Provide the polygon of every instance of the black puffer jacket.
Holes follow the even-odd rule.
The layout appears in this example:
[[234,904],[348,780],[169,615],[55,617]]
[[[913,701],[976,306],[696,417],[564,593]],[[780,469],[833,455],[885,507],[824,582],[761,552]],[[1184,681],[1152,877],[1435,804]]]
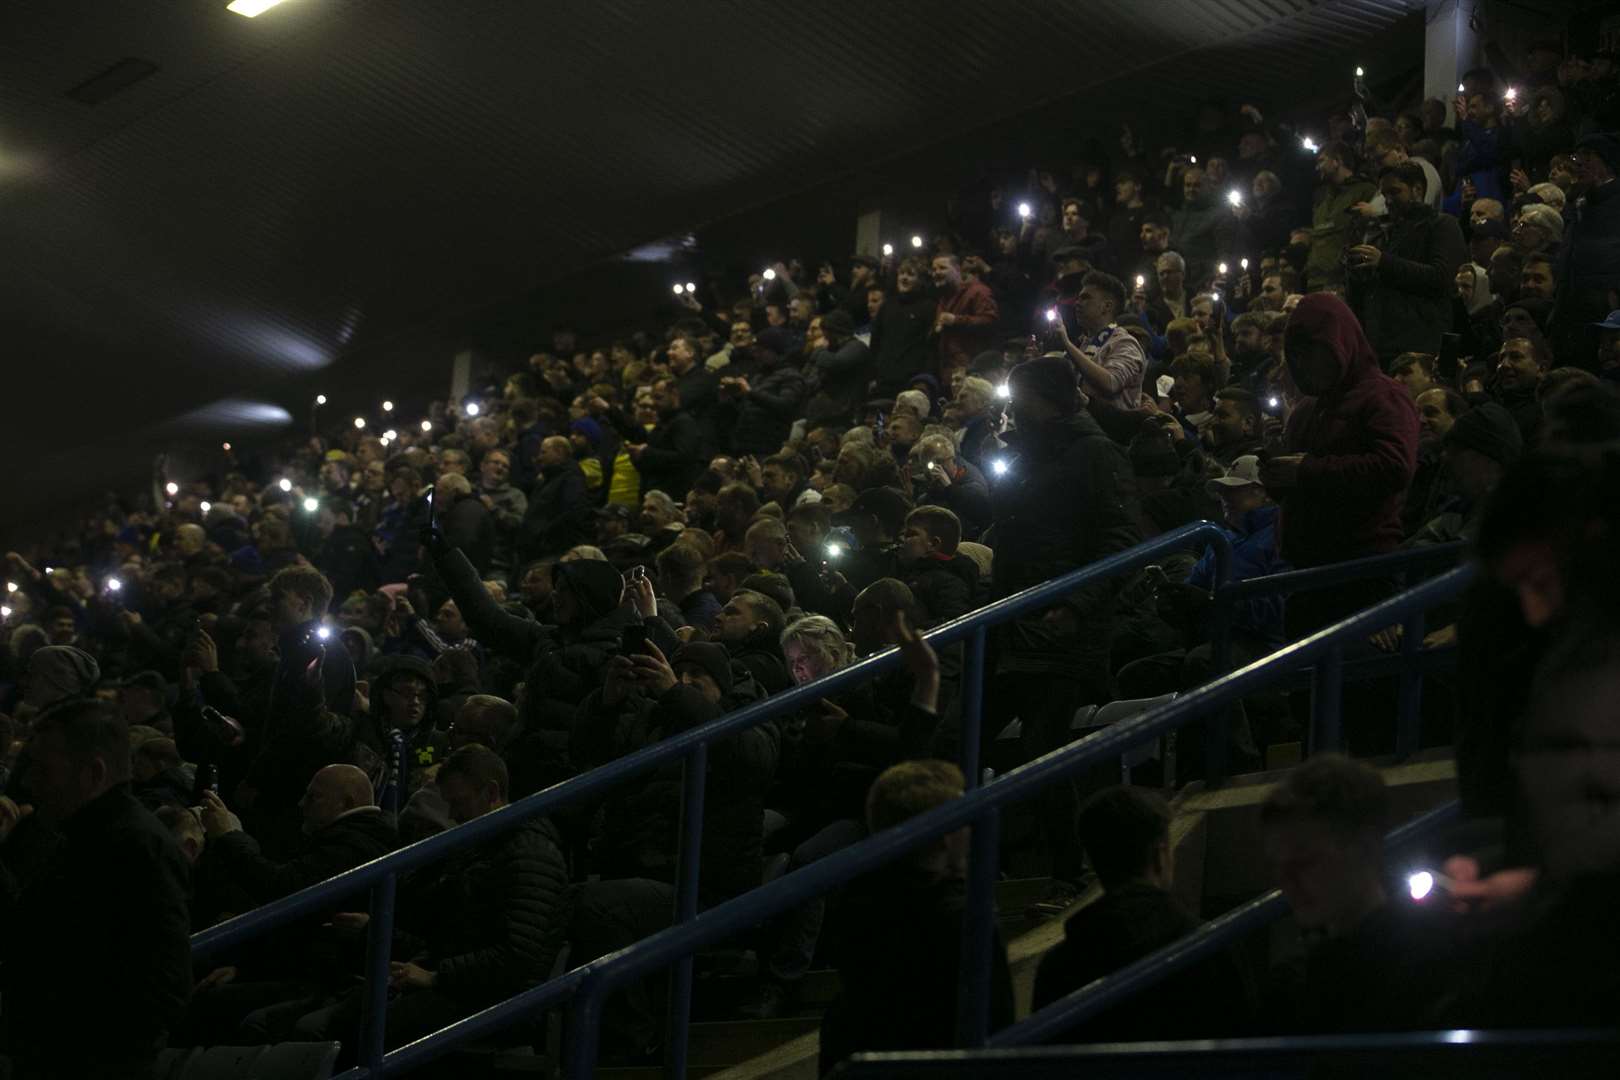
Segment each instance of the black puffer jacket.
[[741,667],[760,685],[767,694],[776,694],[790,687],[792,683],[780,645],[775,636],[768,631],[759,631],[740,643],[723,643],[735,667]]
[[436,990],[457,1000],[470,1010],[482,1008],[543,982],[549,975],[571,920],[572,892],[557,830],[543,817],[517,827],[447,863],[439,877],[418,892],[413,890],[402,905],[402,922],[424,938],[430,966],[437,972]]
[[972,609],[979,585],[978,565],[964,555],[956,554],[946,558],[927,558],[902,563],[903,579],[922,608],[925,626],[933,627],[960,616]]
[[[700,869],[700,901],[706,908],[760,884],[764,796],[774,774],[780,749],[778,727],[772,721],[709,744]],[[676,762],[627,782],[608,800],[596,853],[602,877],[643,877],[668,882],[675,881],[683,766]],[[635,694],[619,707],[606,706],[595,693],[575,724],[570,750],[575,764],[582,769],[594,768],[705,723],[765,695],[750,678],[741,682],[722,702],[727,708],[711,703],[692,687],[678,684],[653,702]]]
[[[1018,456],[993,492],[995,568],[994,594],[1002,598],[1134,546],[1141,538],[1136,520],[1134,479],[1124,451],[1109,439],[1088,413],[1054,420],[1033,431],[1008,432]],[[1030,618],[1006,625],[1002,635],[1001,670],[1066,674],[1106,685],[1109,630],[1118,583],[1102,583],[1079,590],[1064,599],[1078,621],[1078,635],[1051,641]]]

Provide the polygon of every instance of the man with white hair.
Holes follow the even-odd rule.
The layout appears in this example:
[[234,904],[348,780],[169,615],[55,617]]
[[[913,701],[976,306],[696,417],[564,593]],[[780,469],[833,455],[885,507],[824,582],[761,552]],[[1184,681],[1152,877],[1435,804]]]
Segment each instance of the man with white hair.
[[983,472],[972,464],[958,460],[951,438],[936,434],[922,437],[911,450],[909,464],[909,475],[916,504],[938,506],[951,510],[960,519],[964,537],[977,538],[992,520],[989,487]]
[[1520,210],[1514,222],[1511,235],[1512,246],[1523,256],[1552,251],[1561,242],[1564,232],[1564,223],[1562,215],[1550,206],[1543,204],[1527,204]]
[[979,466],[983,445],[992,434],[992,406],[996,391],[988,380],[975,376],[970,376],[963,380],[954,400],[947,411],[947,419],[954,419],[955,428],[954,443],[959,456],[969,463]]

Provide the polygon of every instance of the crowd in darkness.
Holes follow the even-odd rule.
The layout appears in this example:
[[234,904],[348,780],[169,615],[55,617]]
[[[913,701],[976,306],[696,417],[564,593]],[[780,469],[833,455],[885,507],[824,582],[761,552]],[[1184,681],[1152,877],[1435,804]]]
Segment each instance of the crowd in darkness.
[[[1469,70],[1454,102],[1381,103],[1363,84],[1319,125],[1206,106],[1186,133],[1122,131],[1116,145],[958,200],[937,230],[851,257],[784,259],[746,280],[681,280],[661,334],[554,332],[549,345],[466,398],[407,415],[404,401],[255,456],[225,448],[211,470],[159,472],[150,491],[97,508],[76,534],[6,557],[0,680],[0,884],[11,928],[0,947],[0,1015],[14,1076],[136,1077],[162,1047],[338,1038],[353,1057],[366,914],[330,910],[193,971],[186,935],[896,645],[901,669],[710,747],[699,900],[707,908],[960,794],[962,657],[922,631],[1200,518],[1227,525],[1238,579],[1464,539],[1483,568],[1478,585],[1430,620],[1425,648],[1457,647],[1457,676],[1429,680],[1425,741],[1455,747],[1469,834],[1456,840],[1434,903],[1410,906],[1390,891],[1380,852],[1390,799],[1363,759],[1394,749],[1394,710],[1376,686],[1346,701],[1347,758],[1312,757],[1269,795],[1260,817],[1265,849],[1310,941],[1303,963],[1258,973],[1222,956],[1072,1034],[1085,1039],[1414,1028],[1452,1022],[1551,1027],[1613,1021],[1620,836],[1611,825],[1620,652],[1611,543],[1620,488],[1620,83],[1612,51],[1565,49],[1558,39],[1530,43],[1513,70]],[[545,980],[670,924],[682,780],[675,767],[642,775],[588,808],[532,821],[400,882],[387,1041],[395,1047]],[[821,1029],[824,1068],[853,1050],[950,1045],[965,894],[960,836],[749,933],[759,972],[741,1014],[782,1016],[818,962],[839,967],[845,989]],[[1085,588],[993,631],[986,680],[985,747],[1017,718],[1016,764],[1071,742],[1081,707],[1181,691],[1208,681],[1213,552],[1193,550],[1129,579]],[[1035,1004],[1058,998],[1198,925],[1173,896],[1166,791],[1204,775],[1194,739],[1168,771],[1128,788],[1056,784],[1030,807],[1033,851],[1054,883],[1037,910],[1072,917],[1040,971]],[[1232,659],[1246,663],[1394,593],[1393,580],[1366,580],[1237,610]],[[1253,772],[1305,730],[1286,695],[1257,695],[1233,713],[1230,767]],[[603,1060],[641,1060],[658,1049],[661,979],[611,1000]],[[995,971],[994,1022],[1013,1020],[1004,951]],[[1361,646],[1367,656],[1401,647],[1395,627]],[[404,741],[405,775],[388,773],[394,734]],[[1092,881],[1103,898],[1071,911]]]

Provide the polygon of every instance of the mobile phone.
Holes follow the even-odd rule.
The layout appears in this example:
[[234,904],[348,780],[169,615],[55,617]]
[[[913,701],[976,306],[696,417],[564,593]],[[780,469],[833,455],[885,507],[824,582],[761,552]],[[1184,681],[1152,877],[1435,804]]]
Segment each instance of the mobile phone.
[[430,530],[436,527],[435,485],[428,485],[425,496],[427,511],[427,526]]
[[621,632],[620,650],[622,655],[626,656],[647,654],[647,634],[644,624],[636,623],[624,627]]
[[646,577],[646,567],[640,563],[631,568],[630,575],[630,580],[634,582],[643,581]]
[[1441,334],[1441,342],[1436,364],[1436,371],[1445,380],[1452,381],[1456,379],[1460,371],[1458,355],[1460,347],[1460,334],[1447,332]]

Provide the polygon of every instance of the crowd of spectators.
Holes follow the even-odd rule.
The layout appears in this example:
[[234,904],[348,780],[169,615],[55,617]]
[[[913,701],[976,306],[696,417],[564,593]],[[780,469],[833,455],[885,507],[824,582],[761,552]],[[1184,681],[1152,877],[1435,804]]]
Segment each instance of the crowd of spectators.
[[[1496,863],[1471,851],[1446,864],[1457,903],[1531,909],[1490,970],[1489,1020],[1589,1016],[1593,1002],[1528,993],[1580,945],[1552,913],[1596,912],[1616,864],[1572,843],[1582,780],[1546,758],[1613,741],[1594,705],[1616,675],[1612,622],[1564,634],[1599,606],[1617,466],[1599,445],[1620,435],[1620,142],[1613,54],[1566,57],[1538,44],[1512,82],[1483,68],[1465,75],[1457,101],[1382,114],[1363,89],[1315,135],[1243,107],[1162,148],[1125,131],[1118,152],[993,191],[935,235],[828,262],[783,259],[745,281],[674,285],[678,313],[662,333],[587,338],[565,330],[499,383],[408,420],[404,405],[201,475],[157,475],[152,492],[100,508],[77,535],[6,558],[0,866],[13,925],[0,966],[8,1050],[19,1075],[135,1076],[161,1045],[339,1038],[352,1057],[365,915],[334,910],[194,973],[185,935],[895,645],[903,669],[713,744],[709,755],[699,902],[710,907],[960,792],[961,657],[932,649],[918,633],[1193,520],[1229,525],[1239,579],[1464,538],[1492,570],[1424,644],[1459,644],[1458,714],[1429,732],[1456,743],[1471,815],[1506,820]],[[670,922],[682,783],[678,767],[628,782],[596,806],[528,824],[401,884],[387,1043],[397,1046],[548,978],[566,947],[575,964],[632,943]],[[1376,840],[1388,823],[1377,773],[1330,757],[1304,766],[1265,804],[1265,837],[1301,922],[1323,933],[1291,1009],[1245,1010],[1255,991],[1237,963],[1212,965],[1176,992],[1223,997],[1229,1013],[1170,1003],[1090,1030],[1164,1036],[1166,1017],[1200,1016],[1197,1034],[1414,1025],[1439,998],[1440,959],[1420,972],[1385,890]],[[984,739],[1017,721],[1021,761],[1068,743],[1079,708],[1188,688],[1207,680],[1213,553],[1193,551],[1129,580],[1087,587],[993,632]],[[818,956],[840,964],[849,997],[829,1015],[827,1065],[846,1050],[939,1043],[950,1031],[963,847],[951,837],[883,878],[785,915],[749,938],[761,973],[743,1014],[780,1016]],[[1082,792],[1060,783],[1030,809],[1054,886],[1042,910],[1066,911],[1094,876],[1106,889],[1043,968],[1036,1003],[1067,992],[1197,924],[1169,895],[1168,810],[1146,789]],[[1248,604],[1234,617],[1233,659],[1243,663],[1390,594],[1391,580]],[[1253,700],[1233,716],[1229,761],[1243,771],[1304,732],[1288,702]],[[615,997],[605,1019],[609,1056],[641,1060],[659,1040],[661,979]],[[1366,756],[1393,747],[1393,714],[1374,695],[1346,713],[1351,751]],[[883,1010],[901,994],[919,1002],[909,1028]],[[405,775],[387,769],[394,732],[405,744]],[[1542,764],[1517,783],[1509,763],[1523,752]],[[1179,783],[1201,775],[1197,750],[1186,746]],[[1010,1021],[1011,992],[997,983],[997,1023]],[[398,814],[378,805],[386,783],[399,785]],[[1368,640],[1367,651],[1399,647],[1394,629]]]

